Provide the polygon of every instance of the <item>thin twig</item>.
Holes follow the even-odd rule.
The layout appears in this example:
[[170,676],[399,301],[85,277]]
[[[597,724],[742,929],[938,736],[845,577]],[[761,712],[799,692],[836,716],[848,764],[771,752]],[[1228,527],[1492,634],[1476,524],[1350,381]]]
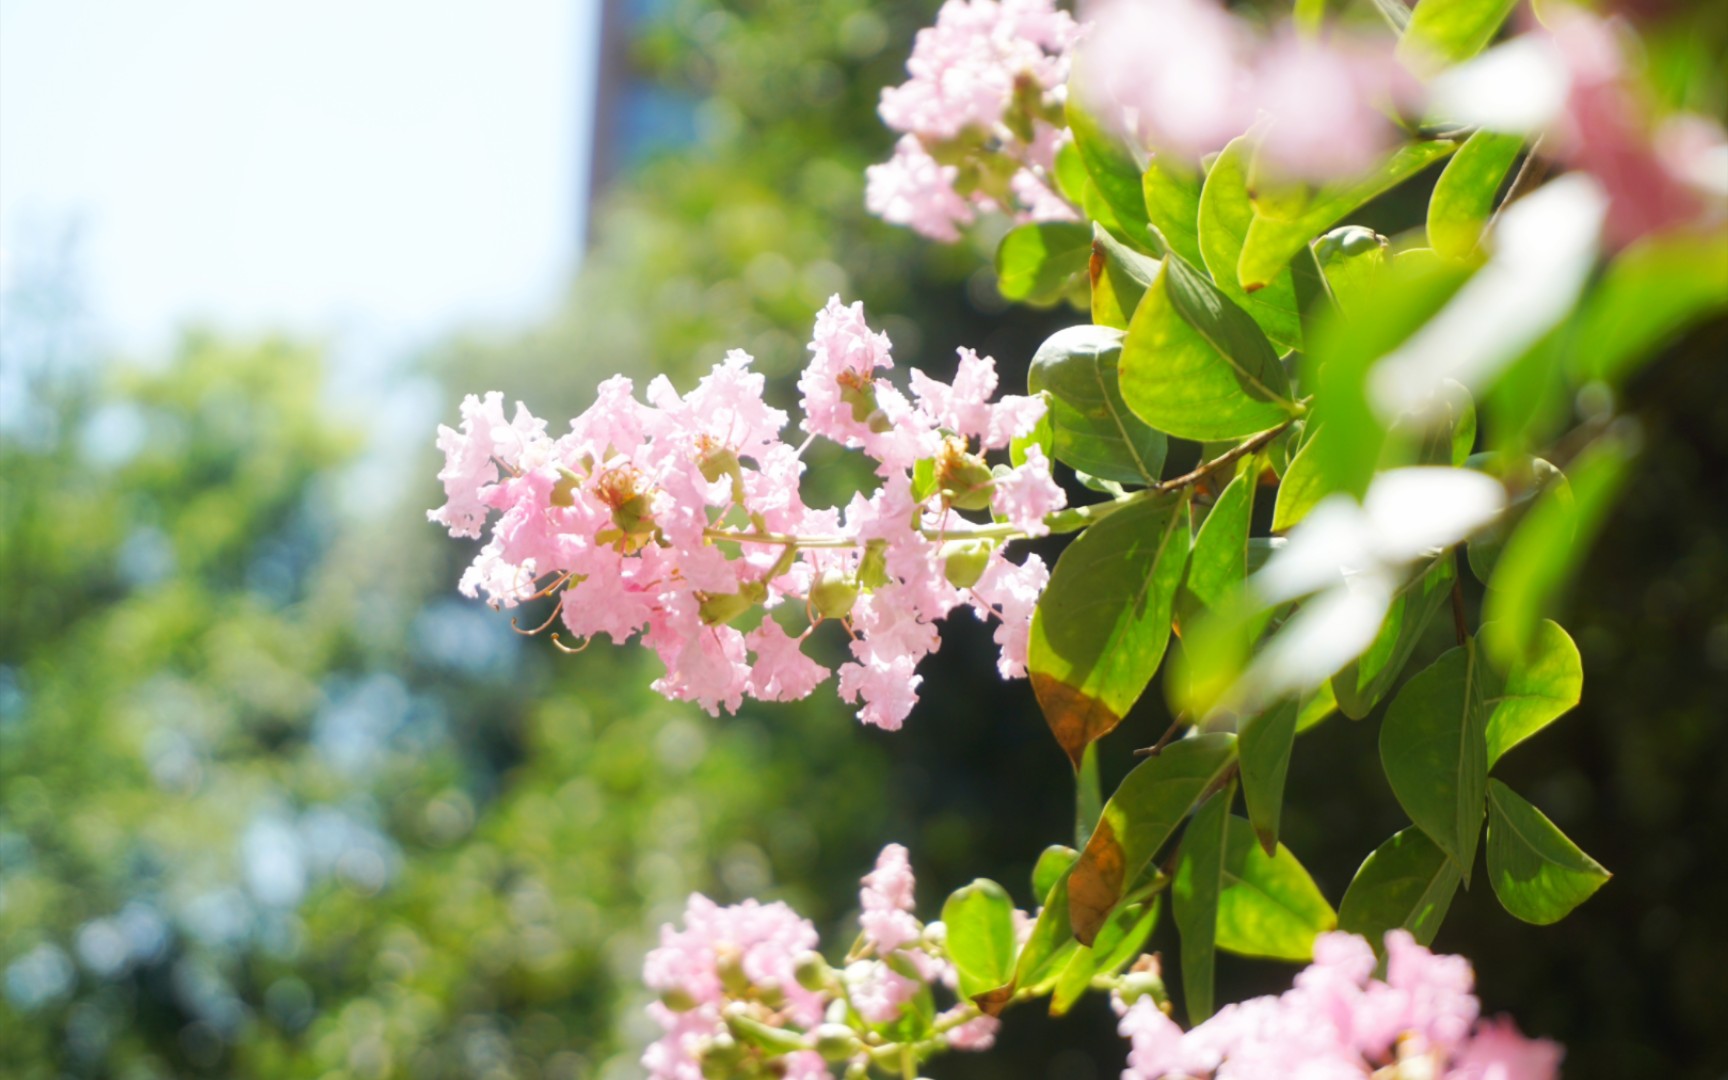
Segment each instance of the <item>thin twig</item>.
[[1538,137],[1531,145],[1505,196],[1495,210],[1484,230],[1485,234],[1492,231],[1506,207],[1522,195],[1526,189],[1537,184],[1546,176],[1549,165],[1547,159],[1540,155],[1542,137]]
[[1189,724],[1185,714],[1179,714],[1154,744],[1134,751],[1136,757],[1148,757],[1157,756],[1172,740],[1178,731]]

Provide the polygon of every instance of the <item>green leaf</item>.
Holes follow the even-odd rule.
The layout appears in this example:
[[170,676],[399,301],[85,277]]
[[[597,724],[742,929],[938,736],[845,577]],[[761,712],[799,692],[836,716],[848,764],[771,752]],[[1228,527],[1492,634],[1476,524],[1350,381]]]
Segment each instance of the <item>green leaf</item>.
[[1263,850],[1269,854],[1277,849],[1285,782],[1297,730],[1298,706],[1294,700],[1287,700],[1267,710],[1251,715],[1241,722],[1238,738],[1241,782],[1249,820]]
[[1041,900],[1050,894],[1078,857],[1078,850],[1062,845],[1050,845],[1042,851],[1034,867],[1031,878],[1034,895]]
[[1379,950],[1386,932],[1395,929],[1407,929],[1421,945],[1431,945],[1460,883],[1458,867],[1419,829],[1412,826],[1395,834],[1367,857],[1348,888],[1339,909],[1339,929],[1366,937]]
[[1423,75],[1432,75],[1441,68],[1471,58],[1487,46],[1516,5],[1517,0],[1420,0],[1411,15],[1408,27],[1398,47],[1398,57]]
[[1316,444],[1326,436],[1323,428],[1315,428],[1299,448],[1287,467],[1277,492],[1271,529],[1276,533],[1284,533],[1296,525],[1327,493],[1325,480],[1319,463],[1324,460],[1324,451],[1316,450]]
[[1184,588],[1189,596],[1201,610],[1218,609],[1233,601],[1241,591],[1246,577],[1248,534],[1257,479],[1256,470],[1249,468],[1240,472],[1221,492],[1195,538]]
[[1086,270],[1091,251],[1092,231],[1086,224],[1065,222],[1046,222],[1021,225],[1007,232],[997,250],[995,259],[999,293],[1008,300],[1047,304],[1059,300],[1071,279]]
[[1271,205],[1256,201],[1256,215],[1249,227],[1236,271],[1241,287],[1251,292],[1268,286],[1303,246],[1369,200],[1394,187],[1450,154],[1456,148],[1453,142],[1440,140],[1404,145],[1373,171],[1359,179],[1320,188],[1295,216],[1280,216]]
[[1298,712],[1296,728],[1298,734],[1306,731],[1328,718],[1337,711],[1336,697],[1329,682],[1320,687],[1309,697],[1303,701]]
[[[1052,417],[1054,402],[1050,394],[1036,391],[1032,396],[1042,397],[1046,408],[1032,430],[1025,435],[1014,437],[1010,444],[1010,461],[1016,467],[1023,465],[1027,459],[1027,449],[1034,445],[1039,447],[1048,461],[1054,459],[1054,429]],[[932,486],[929,490],[934,491],[934,464],[932,460],[929,479]],[[917,495],[917,475],[913,494]]]
[[1386,21],[1395,34],[1402,34],[1408,26],[1410,21],[1410,9],[1403,0],[1372,0],[1376,9]]
[[1371,294],[1376,281],[1387,265],[1388,240],[1369,229],[1358,226],[1342,226],[1321,236],[1309,250],[1322,269],[1328,289],[1337,307],[1345,314],[1354,314]]
[[1142,187],[1142,168],[1125,142],[1107,130],[1102,122],[1084,103],[1086,96],[1079,87],[1070,85],[1066,103],[1068,125],[1091,180],[1121,227],[1122,238],[1135,248],[1156,256],[1164,254],[1153,245]]
[[952,893],[943,905],[941,917],[947,932],[946,951],[958,974],[959,992],[968,999],[1001,986],[1011,978],[1015,968],[1017,944],[1014,928],[1014,904],[1005,890],[989,879],[978,879]]
[[1111,232],[1101,226],[1096,226],[1088,265],[1091,290],[1091,307],[1094,324],[1125,330],[1142,296],[1158,275],[1160,268],[1158,260],[1142,254],[1115,239]]
[[1323,25],[1325,14],[1325,0],[1295,0],[1293,11],[1293,22],[1301,33],[1311,36],[1317,34]]
[[1466,466],[1484,471],[1502,481],[1509,494],[1508,505],[1498,517],[1470,537],[1467,549],[1470,568],[1480,582],[1489,583],[1508,536],[1516,530],[1538,498],[1551,487],[1564,492],[1556,497],[1569,504],[1572,499],[1569,482],[1561,471],[1548,461],[1528,455],[1486,451],[1470,457]]
[[1598,379],[1621,384],[1673,336],[1711,314],[1728,309],[1728,260],[1721,256],[1728,243],[1728,232],[1700,233],[1688,230],[1650,237],[1629,247],[1611,263],[1603,278],[1582,305],[1575,341],[1584,344],[1567,355],[1577,382]]
[[1178,740],[1131,770],[1107,803],[1099,823],[1066,882],[1069,921],[1075,936],[1083,943],[1091,943],[1122,896],[1125,886],[1136,878],[1174,831],[1200,796],[1220,778],[1235,756],[1235,736],[1214,732]]
[[1232,140],[1217,157],[1207,174],[1198,205],[1199,245],[1204,264],[1220,289],[1254,318],[1269,339],[1284,350],[1302,348],[1300,311],[1290,269],[1280,270],[1265,287],[1250,293],[1238,283],[1236,270],[1255,211],[1248,192],[1248,166],[1254,143],[1246,135]]
[[1076,784],[1076,844],[1083,845],[1094,830],[1102,810],[1103,800],[1101,790],[1096,741],[1085,746],[1080,764],[1075,774]]
[[1168,437],[1150,427],[1130,410],[1123,399],[1118,371],[1124,334],[1103,326],[1077,326],[1058,332],[1041,345],[1032,360],[1028,376],[1029,391],[1047,394],[1050,402],[1051,452],[1055,459],[1094,476],[1123,483],[1149,485],[1157,483],[1167,453]]
[[1069,140],[1058,150],[1055,157],[1054,174],[1060,193],[1072,203],[1078,205],[1083,204],[1086,185],[1091,181],[1077,145]]
[[1485,684],[1490,712],[1487,724],[1487,764],[1490,769],[1505,752],[1531,736],[1580,703],[1583,678],[1581,658],[1576,645],[1563,628],[1551,620],[1542,621],[1528,654],[1502,677],[1487,672]]
[[1403,255],[1375,279],[1347,316],[1330,316],[1320,320],[1303,357],[1303,388],[1313,390],[1316,398],[1309,424],[1330,429],[1314,450],[1319,494],[1342,491],[1361,497],[1374,474],[1386,437],[1386,429],[1368,399],[1366,374],[1375,361],[1401,345],[1448,302],[1473,272],[1469,266],[1433,258],[1416,260]]
[[1182,839],[1172,890],[1174,918],[1181,938],[1181,975],[1190,1026],[1201,1023],[1213,1014],[1216,941],[1219,917],[1219,902],[1224,883],[1224,868],[1230,807],[1236,787],[1232,782],[1206,800],[1196,811]]
[[1294,413],[1285,372],[1269,342],[1251,318],[1181,259],[1172,256],[1141,302],[1130,325],[1120,363],[1121,392],[1129,407],[1152,427],[1180,437],[1198,440],[1237,439],[1274,427]]
[[1312,959],[1315,937],[1336,928],[1337,916],[1303,866],[1283,844],[1276,845],[1274,854],[1268,855],[1258,843],[1252,825],[1241,817],[1230,817],[1224,866],[1224,887],[1218,903],[1217,948],[1242,955],[1302,962]]
[[1430,198],[1427,220],[1427,234],[1430,246],[1443,257],[1466,260],[1474,254],[1484,229],[1494,210],[1496,195],[1523,146],[1523,137],[1479,130],[1468,138],[1442,172]]
[[1033,688],[1051,730],[1077,769],[1085,746],[1113,729],[1136,701],[1161,662],[1170,634],[1173,602],[1187,560],[1190,532],[1187,499],[1186,494],[1134,501],[1094,524],[1063,551],[1035,611],[1027,656]]
[[1192,265],[1200,266],[1202,259],[1199,238],[1199,219],[1202,179],[1192,168],[1172,156],[1168,161],[1154,156],[1143,175],[1142,184],[1144,200],[1149,220],[1173,250]]
[[1488,788],[1489,816],[1486,861],[1493,889],[1507,911],[1524,921],[1541,926],[1557,922],[1598,890],[1612,876],[1561,832],[1545,815],[1498,780],[1490,780]]
[[973,999],[989,1015],[998,1015],[1019,987],[1037,992],[1061,973],[1071,955],[1079,946],[1073,935],[1070,923],[1068,887],[1074,864],[1069,865],[1046,896],[1031,933],[1021,951],[1011,980]]
[[1074,950],[1056,981],[1052,991],[1049,1015],[1053,1017],[1062,1017],[1083,996],[1097,970],[1097,957],[1092,949],[1083,946]]
[[1455,862],[1467,885],[1479,837],[1484,804],[1487,763],[1481,662],[1473,641],[1449,651],[1405,684],[1385,714],[1379,737],[1381,761],[1396,798],[1412,820]]
[[1529,653],[1535,642],[1542,618],[1553,605],[1589,547],[1628,472],[1632,452],[1626,438],[1612,431],[1593,442],[1569,467],[1568,486],[1553,485],[1541,495],[1503,549],[1493,573],[1483,612],[1485,643],[1497,663],[1508,668]]
[[1144,901],[1119,905],[1095,940],[1093,951],[1098,958],[1097,969],[1099,973],[1114,974],[1126,967],[1138,956],[1156,925],[1160,913],[1161,895],[1154,895]]
[[1333,677],[1332,685],[1341,712],[1353,719],[1363,719],[1394,684],[1434,615],[1447,605],[1457,575],[1452,557],[1442,557],[1400,589],[1374,642],[1367,651]]

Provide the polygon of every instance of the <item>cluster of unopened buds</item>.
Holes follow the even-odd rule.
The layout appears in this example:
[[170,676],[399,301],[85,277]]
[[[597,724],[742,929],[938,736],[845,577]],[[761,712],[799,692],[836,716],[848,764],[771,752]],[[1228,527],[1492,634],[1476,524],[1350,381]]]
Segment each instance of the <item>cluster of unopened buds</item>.
[[1473,971],[1465,957],[1433,954],[1402,929],[1385,936],[1385,978],[1375,978],[1377,958],[1367,939],[1346,933],[1325,933],[1316,939],[1313,963],[1296,976],[1293,988],[1279,996],[1259,997],[1228,1005],[1193,1029],[1183,1031],[1150,994],[1130,1003],[1116,995],[1121,1034],[1132,1040],[1125,1080],[1284,1080],[1291,1077],[1390,1080],[1555,1080],[1563,1051],[1555,1042],[1523,1037],[1509,1018],[1483,1020],[1473,989]]
[[[661,942],[645,959],[644,980],[660,998],[648,1008],[664,1035],[647,1050],[642,1063],[656,1080],[699,1080],[711,1077],[784,1077],[801,1080],[831,1077],[830,1066],[842,1068],[846,1077],[865,1077],[874,1065],[895,1073],[942,1050],[984,1050],[992,1047],[999,1022],[964,1000],[935,1013],[931,988],[938,984],[953,992],[957,976],[944,954],[944,927],[939,921],[925,925],[914,915],[914,879],[905,848],[892,843],[881,852],[874,871],[861,880],[861,933],[841,968],[834,968],[815,950],[819,940],[812,924],[783,903],[760,904],[752,900],[724,908],[698,894],[690,898],[681,928],[662,927]],[[1019,915],[1022,936],[1031,929],[1031,919]]]
[[[938,646],[937,623],[959,605],[996,621],[1003,677],[1023,676],[1031,613],[1049,575],[1041,559],[1008,560],[1005,542],[1046,532],[1044,518],[1066,502],[1038,445],[1025,447],[1015,465],[985,460],[1033,430],[1046,408],[1040,399],[1012,395],[995,401],[995,362],[963,348],[952,384],[912,371],[909,397],[881,376],[892,364],[889,339],[866,326],[862,306],[833,300],[817,315],[808,367],[799,379],[805,444],[783,442],[788,414],[763,402],[764,380],[742,351],[733,351],[686,396],[657,376],[640,402],[622,375],[602,383],[595,403],[555,439],[522,404],[507,418],[499,393],[465,399],[460,430],[440,427],[446,504],[429,515],[458,536],[478,537],[491,520],[490,538],[461,580],[460,591],[503,607],[556,595],[553,616],[581,641],[603,633],[619,644],[639,633],[667,668],[654,687],[669,698],[696,701],[711,713],[736,710],[744,697],[788,701],[806,696],[831,673],[801,649],[810,632],[827,620],[843,625],[852,657],[837,671],[840,696],[860,705],[860,720],[898,729],[917,699],[917,663]],[[802,451],[817,436],[862,452],[874,461],[877,485],[840,508],[811,508],[801,499]]]

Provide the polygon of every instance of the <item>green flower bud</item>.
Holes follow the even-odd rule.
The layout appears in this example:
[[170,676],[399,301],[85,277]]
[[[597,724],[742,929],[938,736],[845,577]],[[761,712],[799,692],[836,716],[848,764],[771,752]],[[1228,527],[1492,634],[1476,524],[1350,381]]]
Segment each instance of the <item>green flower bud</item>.
[[944,570],[947,579],[955,588],[964,589],[972,587],[980,580],[989,563],[992,547],[989,543],[982,541],[951,542],[943,546]]
[[736,453],[729,448],[721,446],[705,451],[697,463],[703,478],[712,484],[723,477],[736,477],[740,469],[740,463]]
[[702,1076],[707,1080],[734,1080],[746,1056],[746,1050],[730,1034],[722,1033],[713,1037],[700,1054]]
[[744,998],[751,989],[751,983],[742,966],[743,952],[735,947],[720,945],[716,951],[716,969],[723,987],[727,995],[734,998]]
[[696,999],[683,989],[674,987],[663,992],[660,997],[661,1003],[671,1011],[680,1013],[686,1012],[695,1007],[698,1003]]
[[989,507],[994,475],[982,457],[966,452],[964,441],[953,437],[944,438],[942,447],[935,460],[935,478],[945,500],[954,507],[965,510],[981,510]]
[[829,570],[824,572],[811,589],[808,597],[811,608],[821,617],[827,619],[845,618],[853,608],[860,591],[859,584],[837,570]]
[[703,595],[699,607],[699,615],[702,622],[710,626],[728,623],[752,609],[766,599],[767,587],[763,582],[746,582],[737,593]]

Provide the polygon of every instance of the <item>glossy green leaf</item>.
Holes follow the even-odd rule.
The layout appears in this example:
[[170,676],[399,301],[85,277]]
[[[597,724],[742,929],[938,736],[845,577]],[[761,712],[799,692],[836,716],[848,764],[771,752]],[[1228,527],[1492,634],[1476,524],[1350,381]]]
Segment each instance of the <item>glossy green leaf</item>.
[[1055,155],[1054,174],[1059,192],[1072,203],[1078,205],[1083,204],[1085,197],[1085,188],[1090,179],[1079,149],[1071,140],[1064,143]]
[[1087,225],[1067,222],[1046,222],[1021,225],[1006,234],[997,249],[995,260],[999,291],[1006,300],[1051,303],[1059,299],[1075,275],[1085,272],[1091,252],[1092,230]]
[[1154,157],[1143,174],[1142,186],[1145,205],[1150,222],[1166,240],[1172,250],[1197,267],[1202,261],[1198,222],[1203,178],[1191,168],[1173,157],[1168,161]]
[[1569,466],[1567,487],[1552,486],[1540,496],[1505,546],[1495,567],[1484,607],[1484,641],[1498,665],[1509,668],[1528,654],[1536,641],[1539,627],[1589,548],[1617,492],[1629,473],[1631,449],[1626,440],[1612,432],[1598,439]]
[[1285,782],[1297,730],[1298,706],[1295,700],[1288,700],[1246,718],[1239,725],[1238,741],[1241,782],[1249,820],[1263,850],[1269,854],[1277,850]]
[[1670,338],[1711,314],[1728,310],[1728,234],[1719,230],[1711,234],[1682,231],[1650,237],[1627,248],[1609,266],[1602,280],[1583,302],[1575,340],[1580,345],[1567,356],[1577,382],[1597,379],[1621,383]]
[[1124,140],[1111,133],[1085,103],[1087,95],[1078,87],[1070,86],[1066,104],[1068,124],[1092,182],[1120,225],[1123,239],[1136,248],[1152,255],[1164,254],[1153,245],[1142,187],[1143,169]]
[[1374,642],[1368,650],[1333,677],[1332,684],[1340,711],[1353,719],[1363,719],[1394,684],[1434,616],[1447,606],[1456,578],[1454,559],[1445,555],[1400,589]]
[[1343,226],[1324,234],[1311,246],[1311,253],[1321,268],[1334,304],[1346,314],[1354,314],[1371,293],[1377,279],[1387,266],[1388,241],[1373,230],[1358,226]]
[[1488,782],[1489,814],[1486,861],[1492,887],[1505,909],[1519,919],[1539,926],[1557,922],[1598,890],[1612,876],[1561,832],[1542,812],[1498,780]]
[[1219,902],[1224,884],[1225,849],[1228,838],[1229,810],[1236,786],[1232,782],[1206,800],[1195,812],[1184,834],[1172,886],[1173,914],[1181,939],[1181,977],[1190,1025],[1199,1024],[1213,1014],[1216,944],[1219,916]]
[[1239,817],[1229,818],[1222,893],[1218,901],[1217,948],[1236,954],[1301,962],[1312,959],[1315,936],[1335,929],[1338,918],[1304,867],[1286,847],[1279,843],[1270,856],[1259,844],[1251,823]]
[[1173,603],[1186,563],[1191,538],[1186,494],[1135,501],[1094,524],[1062,552],[1033,617],[1027,660],[1033,688],[1050,728],[1077,769],[1086,746],[1114,728],[1138,698],[1160,664],[1170,635]]
[[1068,885],[1074,864],[1070,864],[1045,897],[1032,931],[1021,950],[1011,980],[974,999],[985,1012],[997,1015],[1020,987],[1039,992],[1058,977],[1079,944],[1075,939],[1070,924]]
[[1126,967],[1136,959],[1156,926],[1161,906],[1162,895],[1154,895],[1140,902],[1120,905],[1100,931],[1092,949],[1098,958],[1097,969],[1100,973],[1114,974]]
[[1088,265],[1093,320],[1096,325],[1125,330],[1141,298],[1160,272],[1159,261],[1134,250],[1116,239],[1109,230],[1097,225],[1094,232]]
[[1129,407],[1152,427],[1176,436],[1200,440],[1241,438],[1275,426],[1293,414],[1287,376],[1274,350],[1253,320],[1199,273],[1178,258],[1166,258],[1164,271],[1142,300],[1129,327],[1120,363],[1121,390]]
[[1329,681],[1320,687],[1301,703],[1297,717],[1296,730],[1298,734],[1306,731],[1333,715],[1337,710],[1336,698]]
[[1437,140],[1404,145],[1373,171],[1358,179],[1320,188],[1293,217],[1279,216],[1276,206],[1257,199],[1256,214],[1248,229],[1237,269],[1239,284],[1250,292],[1266,287],[1305,245],[1371,199],[1401,183],[1453,152],[1455,143]]
[[1578,704],[1582,694],[1583,674],[1581,658],[1574,641],[1558,623],[1543,619],[1528,654],[1501,676],[1491,670],[1486,673],[1486,704],[1490,711],[1487,726],[1487,762],[1490,769],[1505,752],[1533,735]]
[[1014,972],[1017,948],[1014,926],[1014,904],[1005,890],[998,884],[987,879],[978,879],[952,893],[943,905],[941,917],[947,932],[946,951],[957,972],[960,992],[966,998],[985,993],[1006,983]]
[[1031,879],[1034,894],[1041,902],[1064,876],[1078,857],[1078,850],[1062,845],[1050,845],[1043,850],[1034,866]]
[[1473,57],[1487,46],[1516,5],[1517,0],[1420,0],[1411,14],[1410,21],[1398,48],[1398,56],[1424,75],[1431,75],[1441,68]]
[[1325,439],[1315,447],[1316,484],[1321,495],[1341,490],[1361,497],[1372,478],[1386,438],[1386,429],[1367,397],[1367,372],[1376,360],[1400,346],[1450,300],[1472,273],[1469,266],[1437,259],[1399,258],[1374,280],[1353,310],[1321,320],[1309,342],[1311,348],[1303,357],[1303,384],[1316,395],[1310,425],[1327,425]]
[[1226,485],[1196,535],[1184,587],[1187,595],[1200,610],[1217,609],[1234,600],[1241,590],[1246,577],[1247,561],[1246,549],[1257,480],[1254,470],[1246,468]]
[[1339,907],[1339,930],[1364,936],[1380,950],[1386,931],[1405,928],[1424,946],[1431,944],[1448,910],[1461,879],[1458,868],[1422,830],[1412,827],[1399,831],[1369,855],[1358,870]]
[[1410,817],[1456,864],[1468,885],[1481,828],[1487,769],[1482,663],[1474,642],[1448,651],[1405,684],[1384,715],[1379,739],[1381,762],[1396,799]]
[[1167,451],[1167,436],[1149,426],[1127,408],[1120,389],[1118,368],[1122,354],[1123,333],[1108,328],[1082,325],[1060,331],[1045,342],[1034,355],[1028,375],[1029,391],[1048,394],[1052,457],[1078,470],[1119,483],[1150,485],[1158,481]]
[[1082,753],[1081,761],[1075,773],[1076,787],[1075,844],[1083,846],[1094,830],[1102,810],[1103,803],[1096,741],[1087,745]]
[[1238,283],[1236,270],[1255,211],[1248,192],[1248,171],[1253,143],[1246,135],[1232,140],[1216,158],[1207,174],[1199,201],[1198,218],[1199,226],[1198,241],[1203,262],[1220,289],[1253,317],[1274,345],[1286,350],[1302,347],[1300,310],[1290,269],[1280,270],[1266,286],[1250,293]]
[[1284,533],[1299,523],[1327,492],[1324,478],[1319,463],[1324,460],[1324,451],[1314,448],[1326,435],[1323,427],[1314,430],[1301,445],[1285,470],[1276,497],[1271,529],[1276,533]]
[[1467,139],[1441,173],[1430,199],[1426,227],[1430,246],[1443,257],[1465,259],[1473,255],[1495,207],[1495,197],[1523,146],[1523,137],[1479,130]]
[[1131,770],[1107,803],[1098,826],[1066,881],[1068,912],[1074,935],[1083,943],[1091,943],[1123,895],[1125,887],[1137,877],[1186,816],[1198,798],[1222,776],[1235,756],[1235,737],[1221,732],[1179,739]]
[[1072,952],[1052,988],[1049,1015],[1053,1017],[1062,1017],[1086,993],[1097,970],[1097,957],[1092,949],[1082,946]]

